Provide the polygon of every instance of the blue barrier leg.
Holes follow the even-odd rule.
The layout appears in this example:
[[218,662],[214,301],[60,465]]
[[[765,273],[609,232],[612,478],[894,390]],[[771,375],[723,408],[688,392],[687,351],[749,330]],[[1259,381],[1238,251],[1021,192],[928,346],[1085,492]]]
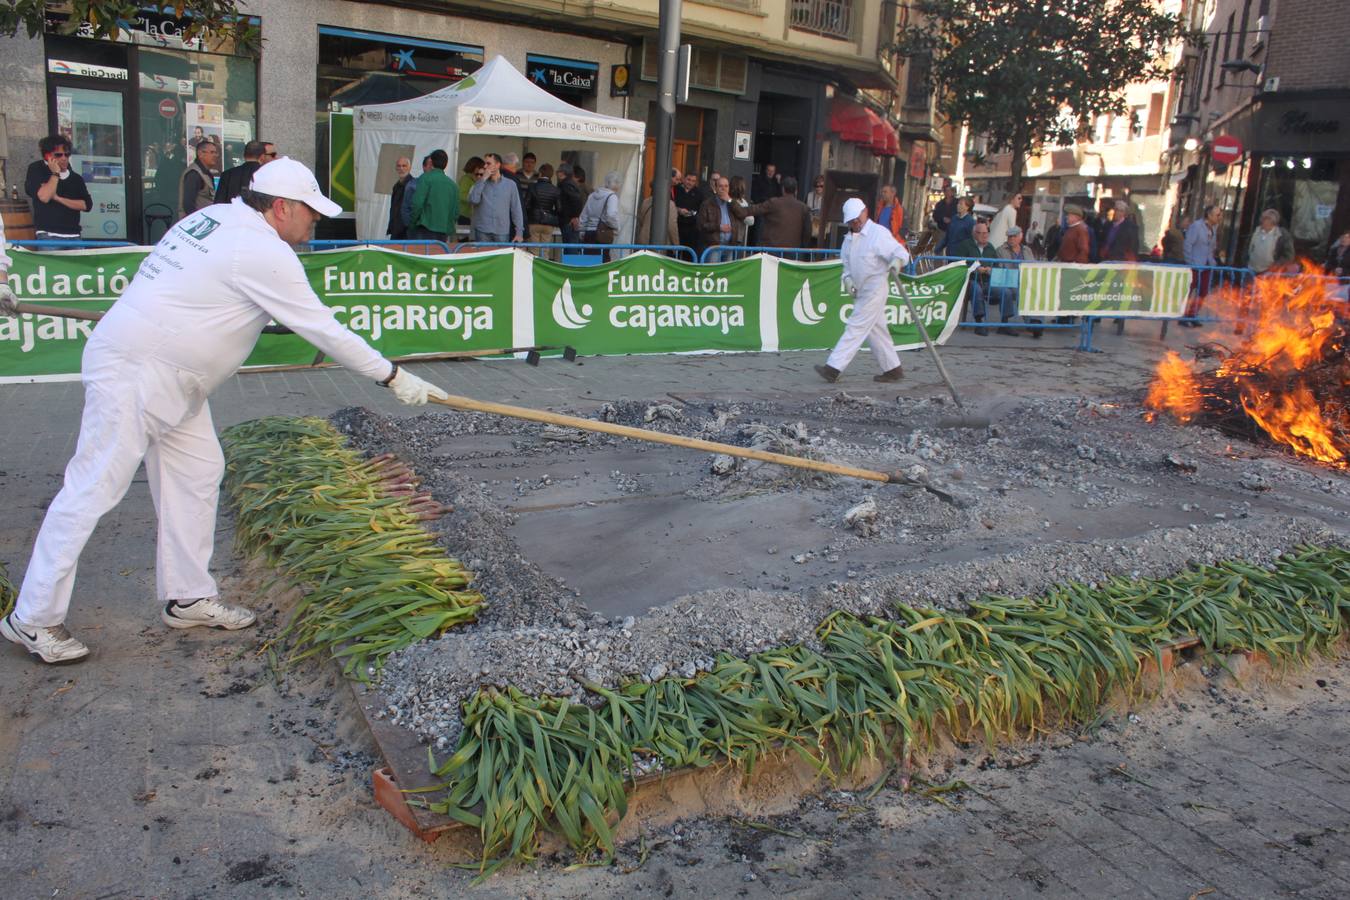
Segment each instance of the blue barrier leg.
[[1099,353],[1103,351],[1093,347],[1093,333],[1095,317],[1083,317],[1080,329],[1080,343],[1077,349],[1082,352]]

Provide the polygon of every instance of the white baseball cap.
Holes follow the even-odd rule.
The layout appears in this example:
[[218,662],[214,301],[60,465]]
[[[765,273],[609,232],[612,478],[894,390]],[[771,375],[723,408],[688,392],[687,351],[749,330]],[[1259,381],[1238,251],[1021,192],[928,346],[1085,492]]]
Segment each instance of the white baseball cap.
[[323,216],[334,217],[342,212],[342,207],[322,194],[315,177],[309,168],[299,161],[283,156],[258,169],[254,174],[249,189],[268,195],[302,202]]
[[850,223],[863,214],[866,208],[865,202],[856,196],[845,201],[842,210],[842,215],[844,224]]

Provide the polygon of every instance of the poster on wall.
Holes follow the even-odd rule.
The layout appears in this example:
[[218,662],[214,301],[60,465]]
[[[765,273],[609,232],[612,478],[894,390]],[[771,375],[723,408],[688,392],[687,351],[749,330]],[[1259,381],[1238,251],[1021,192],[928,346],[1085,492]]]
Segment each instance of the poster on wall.
[[224,131],[224,107],[220,104],[212,104],[188,102],[185,106],[185,128],[188,147],[193,150],[204,140],[212,140],[219,146],[223,146],[225,138]]

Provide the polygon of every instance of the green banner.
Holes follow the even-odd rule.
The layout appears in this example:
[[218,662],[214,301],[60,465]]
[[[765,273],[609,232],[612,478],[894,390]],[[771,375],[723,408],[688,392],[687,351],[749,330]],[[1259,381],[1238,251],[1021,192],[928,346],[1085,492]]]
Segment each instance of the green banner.
[[354,140],[353,114],[351,110],[330,112],[329,157],[329,198],[340,205],[344,212],[355,212]]
[[[513,346],[515,342],[513,308],[515,253],[510,251],[449,256],[426,256],[367,248],[300,254],[313,290],[335,311],[337,319],[389,357]],[[105,310],[129,283],[149,248],[40,253],[13,250],[9,281],[20,301]],[[0,317],[0,378],[23,380],[47,378],[68,379],[79,374],[82,351],[94,322],[27,314],[17,318]],[[296,335],[263,335],[245,366],[308,364],[314,360],[315,349]]]
[[[119,248],[114,249],[58,253],[38,253],[10,249],[9,284],[20,301],[31,303],[46,303],[95,311],[106,310],[131,281],[149,248]],[[79,372],[84,345],[94,326],[94,322],[40,315],[26,314],[16,318],[0,316],[0,376],[11,377],[69,376]]]
[[[315,291],[335,312],[338,321],[362,337],[388,357],[508,347],[513,345],[513,313],[514,251],[502,250],[488,253],[428,256],[364,248],[305,254],[299,256]],[[304,348],[310,346],[295,336],[268,337],[269,341],[290,341]],[[256,352],[247,365],[260,365]]]
[[[779,261],[776,299],[777,349],[784,350],[831,348],[837,342],[854,307],[854,299],[841,288],[842,265],[838,263],[799,263]],[[953,263],[921,275],[901,275],[899,279],[931,339],[938,343],[944,342],[959,324],[961,306],[969,271],[966,263]],[[903,350],[923,346],[923,339],[893,281],[885,316],[897,349]]]
[[1124,314],[1147,317],[1176,317],[1183,313],[1190,285],[1190,270],[1184,267],[1112,263],[1093,264],[1043,263],[1026,263],[1020,266],[1019,308],[1022,315],[1051,316],[1108,316]]
[[720,350],[753,351],[761,349],[760,310],[761,259],[757,257],[714,265],[694,265],[644,251],[614,262],[588,267],[573,267],[542,260],[533,262],[533,313],[535,341],[544,345],[570,345],[581,353],[602,355]]
[[[598,266],[567,266],[535,258],[519,250],[428,256],[365,247],[301,254],[300,258],[315,293],[334,310],[337,320],[391,358],[537,344],[572,346],[584,354],[603,354],[820,349],[834,345],[853,309],[853,299],[841,292],[839,263],[791,263],[760,256],[713,265],[696,265],[645,252]],[[105,310],[129,283],[149,248],[119,248],[49,253],[14,251],[9,281],[21,301]],[[78,377],[83,349],[93,323],[28,313],[18,319],[0,318],[0,380],[71,379]],[[957,326],[969,269],[959,262],[922,275],[901,278],[931,338],[944,342]],[[312,364],[316,349],[295,335],[263,335],[246,363],[246,367]],[[922,346],[920,335],[894,286],[886,317],[898,349]]]

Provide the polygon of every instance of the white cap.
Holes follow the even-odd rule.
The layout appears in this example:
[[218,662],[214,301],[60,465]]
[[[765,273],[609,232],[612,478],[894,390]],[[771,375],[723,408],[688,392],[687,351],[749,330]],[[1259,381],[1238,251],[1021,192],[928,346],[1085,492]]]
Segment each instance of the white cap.
[[249,189],[272,196],[303,202],[317,212],[326,217],[334,217],[342,212],[341,206],[323,195],[315,177],[309,168],[299,161],[283,156],[259,168],[254,174]]
[[852,197],[845,201],[842,211],[842,216],[844,224],[850,223],[863,214],[866,208],[864,201],[856,197]]

